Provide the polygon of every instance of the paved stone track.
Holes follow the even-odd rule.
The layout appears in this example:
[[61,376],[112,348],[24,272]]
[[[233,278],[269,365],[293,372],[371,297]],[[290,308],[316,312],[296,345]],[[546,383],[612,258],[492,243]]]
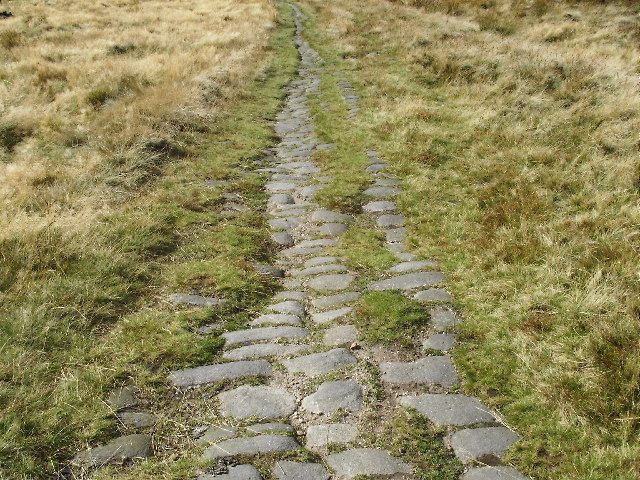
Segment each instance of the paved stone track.
[[[202,457],[215,463],[214,473],[203,473],[198,480],[227,479],[246,480],[262,478],[252,464],[229,466],[228,458],[294,451],[302,446],[297,438],[304,438],[304,447],[319,454],[324,463],[274,462],[273,477],[280,479],[349,479],[364,475],[376,478],[413,479],[412,466],[383,450],[357,447],[362,429],[371,429],[371,415],[362,415],[373,408],[366,363],[392,355],[360,346],[358,329],[346,322],[361,293],[354,274],[337,258],[324,253],[348,227],[353,218],[338,212],[323,210],[313,200],[313,195],[329,181],[310,159],[315,150],[334,147],[320,142],[315,134],[307,98],[319,89],[322,60],[302,37],[303,15],[295,5],[296,42],[301,58],[299,76],[289,87],[287,101],[275,128],[282,141],[276,146],[273,164],[263,170],[270,175],[268,211],[273,241],[281,246],[277,268],[262,265],[263,273],[278,276],[284,271],[284,291],[276,295],[267,310],[250,322],[250,328],[225,334],[224,359],[229,361],[170,373],[169,380],[178,389],[227,380],[237,383],[256,376],[268,379],[268,385],[242,385],[218,394],[221,415],[227,421],[201,430],[198,441],[207,446]],[[384,400],[393,408],[413,408],[436,425],[449,428],[448,443],[462,463],[473,465],[461,478],[468,480],[526,479],[510,466],[499,466],[502,454],[519,436],[500,424],[499,418],[477,399],[447,391],[459,382],[455,367],[446,352],[454,346],[455,336],[447,331],[462,320],[448,305],[452,297],[441,287],[444,277],[434,262],[417,260],[404,246],[404,219],[393,200],[401,191],[399,180],[387,172],[387,164],[370,150],[368,171],[375,179],[365,193],[372,199],[362,209],[385,234],[388,248],[400,262],[389,270],[388,275],[366,286],[371,291],[396,290],[432,306],[429,333],[423,345],[426,350],[442,352],[405,362],[378,361],[382,383],[397,397]],[[344,79],[338,85],[349,108],[348,119],[357,116],[357,95]],[[131,450],[149,448],[149,438],[118,438],[122,458]],[[216,305],[219,299],[176,298],[196,304]],[[346,447],[339,453],[331,453],[331,444]],[[95,449],[80,455],[89,456],[102,453]]]

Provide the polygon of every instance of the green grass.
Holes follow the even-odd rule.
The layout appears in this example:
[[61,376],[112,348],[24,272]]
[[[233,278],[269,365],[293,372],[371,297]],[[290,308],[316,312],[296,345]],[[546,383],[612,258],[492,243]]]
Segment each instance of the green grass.
[[[28,241],[6,240],[0,244],[0,330],[3,340],[0,350],[0,476],[10,478],[50,478],[65,469],[65,461],[87,444],[94,445],[112,438],[120,429],[103,400],[115,385],[131,382],[139,387],[148,409],[162,417],[156,435],[156,457],[135,465],[130,471],[109,468],[94,476],[100,478],[188,478],[194,471],[188,447],[190,423],[199,420],[192,410],[211,412],[205,397],[196,397],[185,405],[175,401],[165,382],[168,370],[210,362],[223,345],[217,332],[205,338],[192,333],[202,324],[217,323],[219,331],[241,327],[251,309],[259,307],[277,288],[272,281],[256,276],[251,266],[254,261],[268,261],[272,252],[263,218],[253,211],[230,219],[220,215],[222,189],[205,186],[205,179],[229,179],[223,189],[240,193],[254,209],[264,204],[262,177],[250,172],[261,150],[273,143],[272,123],[283,96],[283,88],[294,73],[298,58],[291,39],[293,31],[290,10],[283,6],[281,22],[273,33],[271,66],[209,128],[209,133],[191,134],[189,156],[171,159],[159,168],[147,187],[100,221],[99,227],[82,237],[66,236],[50,227]],[[191,291],[227,297],[230,301],[221,309],[174,308],[166,302],[167,294],[178,291]],[[175,459],[174,451],[184,451],[185,458]],[[6,133],[6,147],[14,142]]]

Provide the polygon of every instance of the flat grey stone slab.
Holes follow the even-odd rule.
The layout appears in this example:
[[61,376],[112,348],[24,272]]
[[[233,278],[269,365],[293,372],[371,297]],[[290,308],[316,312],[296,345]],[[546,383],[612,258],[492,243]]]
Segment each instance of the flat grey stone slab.
[[530,478],[523,475],[514,468],[506,466],[482,466],[484,467],[473,468],[467,471],[461,478],[461,480],[530,480]]
[[397,385],[421,384],[434,385],[440,385],[446,389],[460,382],[455,369],[449,357],[445,356],[429,356],[413,362],[397,362],[381,363],[380,367],[382,380],[387,383]]
[[386,168],[386,164],[380,163],[376,163],[369,165],[366,169],[367,172],[373,173],[377,173],[382,171]]
[[197,476],[197,480],[263,480],[258,470],[254,467],[250,465],[239,465],[237,466],[230,466],[228,469],[228,473],[212,474],[205,474]]
[[311,300],[311,304],[313,308],[320,310],[332,307],[338,306],[357,301],[362,295],[358,292],[345,292],[338,294],[318,297]]
[[335,424],[331,424],[313,425],[308,427],[306,435],[306,446],[309,448],[321,448],[331,444],[343,444],[356,441],[358,434],[358,429],[355,425],[340,423]]
[[513,444],[519,440],[519,435],[506,427],[485,427],[487,428],[466,429],[458,431],[452,434],[449,439],[450,445],[458,459],[465,464],[476,461],[486,465],[494,465],[499,464],[504,454]]
[[436,288],[432,288],[417,292],[413,297],[413,299],[423,302],[450,302],[453,300],[451,294],[444,289]]
[[323,324],[328,323],[335,320],[343,317],[349,314],[353,311],[353,307],[343,307],[341,308],[318,313],[312,315],[312,319],[314,323],[319,324]]
[[355,380],[341,380],[325,382],[320,385],[315,393],[308,396],[303,399],[302,404],[303,408],[313,413],[318,413],[331,414],[340,409],[342,409],[353,412],[361,409],[363,402],[363,395],[361,386]]
[[306,208],[302,207],[297,205],[292,205],[293,208],[284,208],[281,206],[275,210],[270,211],[269,214],[273,217],[279,218],[280,217],[303,217],[306,213]]
[[126,386],[114,389],[108,396],[107,403],[116,411],[135,406],[139,403],[136,393],[134,388],[130,386]]
[[282,256],[291,258],[294,257],[302,257],[315,255],[323,251],[325,247],[303,247],[296,245],[281,251],[280,253]]
[[192,294],[188,294],[178,293],[176,294],[172,294],[169,298],[172,303],[181,304],[186,304],[196,306],[200,306],[207,307],[216,306],[222,304],[226,300],[215,297],[206,297],[198,295]]
[[245,385],[222,393],[218,395],[221,411],[224,416],[230,416],[237,419],[241,419],[253,417],[258,417],[262,419],[286,418],[296,410],[296,401],[295,397],[283,389],[269,386],[249,386]]
[[292,276],[299,277],[305,277],[322,274],[333,272],[344,272],[348,270],[344,265],[336,264],[325,264],[306,268],[292,272]]
[[424,349],[428,349],[442,351],[447,351],[451,349],[454,345],[456,340],[456,336],[452,334],[442,333],[434,334],[430,336],[424,341],[422,345]]
[[328,247],[337,245],[337,240],[330,238],[320,238],[318,239],[312,239],[304,240],[298,243],[298,247]]
[[390,186],[373,186],[364,191],[364,194],[370,196],[378,198],[383,198],[396,196],[400,193],[400,189]]
[[304,301],[307,297],[307,293],[300,291],[283,291],[276,294],[273,298],[274,300],[278,301],[278,300],[282,301],[287,300],[295,300],[300,302]]
[[274,277],[275,278],[283,278],[285,274],[284,270],[278,267],[272,265],[264,264],[254,264],[254,268],[257,273],[261,275]]
[[290,230],[297,227],[302,223],[302,219],[299,217],[282,217],[280,218],[273,218],[268,221],[269,226],[274,229],[279,230]]
[[355,278],[353,274],[327,274],[318,276],[310,280],[308,284],[309,287],[315,290],[343,290],[349,287]]
[[374,291],[393,290],[409,290],[423,287],[439,283],[444,280],[444,275],[440,272],[418,272],[414,273],[410,273],[389,278],[375,282],[369,285],[369,289]]
[[251,321],[250,324],[253,326],[269,324],[278,325],[301,325],[302,323],[301,318],[295,315],[278,313],[273,313],[271,314],[265,314],[258,317]]
[[294,199],[290,194],[282,193],[277,193],[270,196],[268,200],[268,206],[281,205],[294,204]]
[[286,360],[282,362],[286,369],[291,373],[302,373],[308,376],[316,376],[325,374],[345,366],[356,363],[356,358],[347,350],[343,348],[338,348],[325,352],[315,353]]
[[349,345],[358,340],[359,336],[358,331],[354,325],[344,325],[330,328],[325,333],[323,339],[323,343],[330,346]]
[[395,214],[385,214],[379,216],[376,221],[378,227],[383,228],[400,227],[404,225],[406,219],[403,215]]
[[270,182],[265,185],[265,189],[270,192],[288,192],[294,190],[298,187],[298,184],[293,182],[281,182],[277,181],[275,182]]
[[317,257],[311,258],[304,262],[304,267],[307,268],[327,264],[333,264],[337,263],[339,259],[334,256],[321,256]]
[[195,440],[199,443],[211,443],[226,439],[235,437],[239,430],[235,427],[227,425],[211,425]]
[[311,347],[309,345],[291,344],[267,343],[262,344],[256,344],[244,346],[228,351],[223,354],[223,358],[233,360],[246,360],[255,358],[278,357],[284,357],[298,353]]
[[318,184],[316,185],[309,185],[301,188],[296,192],[301,198],[306,199],[310,199],[314,197],[317,192],[326,186],[322,184]]
[[494,423],[495,419],[490,410],[477,399],[460,394],[425,394],[416,396],[405,396],[400,398],[400,405],[407,407],[412,408],[424,415],[432,422],[438,426],[468,426],[483,423]]
[[208,447],[203,454],[203,460],[214,460],[218,458],[242,455],[253,455],[284,452],[298,449],[300,446],[293,437],[280,435],[260,435],[256,436],[230,439]]
[[395,273],[402,273],[420,270],[423,270],[429,268],[437,268],[437,263],[433,261],[427,260],[422,261],[416,261],[404,262],[396,265],[390,268],[389,271]]
[[316,210],[311,214],[310,221],[318,223],[347,223],[351,221],[352,217],[348,215],[333,211],[325,210]]
[[284,423],[258,423],[246,427],[247,431],[254,434],[270,433],[281,432],[290,433],[294,433],[294,429],[291,425]]
[[438,331],[444,331],[461,323],[461,320],[455,312],[449,309],[444,308],[440,307],[435,307],[429,310],[431,320],[431,324],[432,328]]
[[74,458],[72,462],[77,465],[87,468],[110,464],[120,464],[133,459],[140,458],[146,458],[152,454],[152,441],[150,435],[142,434],[135,434],[120,437],[113,440],[105,445],[96,447],[89,450],[78,453]]
[[234,345],[259,341],[265,341],[283,338],[301,338],[306,337],[309,333],[307,329],[301,327],[283,326],[278,327],[265,327],[241,330],[223,333],[222,336],[226,342],[226,346]]
[[395,211],[397,207],[395,203],[391,201],[381,200],[383,201],[373,201],[368,203],[363,206],[363,210],[370,213],[379,213],[390,212]]
[[335,480],[346,479],[352,479],[358,476],[378,475],[387,476],[412,472],[412,468],[407,464],[393,457],[386,451],[370,448],[362,448],[358,449],[354,449],[330,455],[326,457],[327,464],[335,473]]
[[181,387],[194,386],[206,384],[224,380],[228,380],[251,376],[271,376],[272,372],[271,364],[263,360],[256,360],[252,361],[241,361],[208,365],[171,372],[168,377],[174,386]]
[[289,233],[283,232],[278,232],[271,235],[271,238],[274,243],[283,247],[289,247],[293,246],[295,242],[293,238]]
[[130,426],[137,428],[145,428],[154,426],[158,420],[156,416],[150,413],[144,412],[120,412],[117,416],[120,421],[125,425]]
[[300,317],[304,315],[305,310],[302,304],[297,301],[293,300],[288,300],[272,305],[266,307],[266,309],[272,311],[283,314],[288,314],[295,315]]
[[346,224],[340,223],[326,223],[319,226],[312,231],[319,235],[325,235],[331,237],[336,237],[341,235],[346,232],[348,228]]
[[400,227],[398,228],[394,228],[386,230],[386,243],[402,242],[406,239],[407,231],[405,227]]
[[330,477],[328,472],[323,465],[316,463],[301,463],[289,461],[277,461],[273,468],[273,474],[276,479],[281,480],[329,480]]

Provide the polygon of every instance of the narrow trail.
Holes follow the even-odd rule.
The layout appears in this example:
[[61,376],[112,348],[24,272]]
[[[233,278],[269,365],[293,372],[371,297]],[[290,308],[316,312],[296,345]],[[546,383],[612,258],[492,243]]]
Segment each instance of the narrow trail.
[[[331,181],[312,160],[314,151],[334,148],[332,144],[322,144],[316,135],[308,99],[320,89],[323,61],[303,37],[303,13],[294,5],[296,31],[295,40],[301,60],[298,78],[289,85],[286,103],[277,120],[276,131],[282,141],[275,147],[272,163],[262,170],[270,176],[266,188],[269,194],[267,213],[273,241],[282,247],[275,265],[265,270],[284,270],[283,291],[274,296],[270,305],[244,329],[225,333],[224,362],[172,372],[168,380],[179,390],[225,381],[227,388],[217,395],[220,422],[199,429],[197,442],[206,446],[202,457],[212,465],[199,476],[199,480],[226,479],[249,480],[263,478],[252,461],[259,455],[262,469],[266,458],[274,478],[315,480],[359,478],[363,476],[399,479],[415,479],[413,466],[384,449],[368,446],[365,434],[379,430],[399,408],[412,408],[429,419],[435,425],[449,430],[446,441],[463,464],[472,465],[461,477],[466,480],[526,479],[512,467],[498,466],[505,451],[519,436],[500,423],[500,418],[477,399],[457,393],[447,393],[459,384],[458,374],[447,352],[454,346],[455,336],[448,331],[462,320],[449,306],[452,298],[442,287],[444,276],[433,261],[419,260],[404,248],[405,220],[392,199],[401,192],[401,181],[387,172],[387,164],[373,151],[368,151],[369,165],[365,168],[374,180],[365,193],[371,200],[362,207],[362,216],[368,217],[385,234],[387,247],[399,260],[384,277],[365,285],[336,257],[327,253],[356,217],[321,208],[314,200],[315,193]],[[354,314],[354,305],[365,291],[398,291],[430,306],[430,321],[421,350],[400,362],[396,351],[361,343],[361,332],[347,320]],[[341,80],[338,85],[348,106],[348,119],[358,115],[357,96],[348,82]],[[269,460],[291,451],[290,460]]]

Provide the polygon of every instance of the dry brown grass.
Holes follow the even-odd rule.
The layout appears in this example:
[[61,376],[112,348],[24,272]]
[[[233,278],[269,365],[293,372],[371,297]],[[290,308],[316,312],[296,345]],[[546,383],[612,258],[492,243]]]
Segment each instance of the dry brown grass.
[[276,12],[273,2],[254,0],[226,2],[218,0],[175,1],[163,0],[152,1],[122,0],[108,4],[86,0],[56,0],[49,2],[10,1],[4,6],[15,14],[0,25],[0,237],[26,234],[48,225],[62,225],[70,229],[86,229],[100,212],[108,211],[113,200],[131,192],[156,174],[166,159],[184,153],[184,132],[203,129],[219,110],[259,68],[264,58],[269,32],[273,29]]

